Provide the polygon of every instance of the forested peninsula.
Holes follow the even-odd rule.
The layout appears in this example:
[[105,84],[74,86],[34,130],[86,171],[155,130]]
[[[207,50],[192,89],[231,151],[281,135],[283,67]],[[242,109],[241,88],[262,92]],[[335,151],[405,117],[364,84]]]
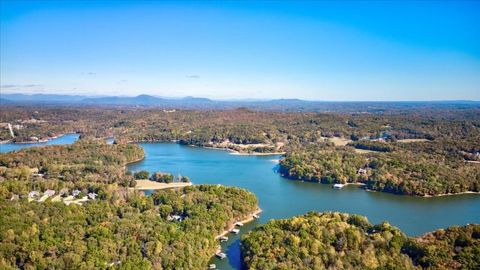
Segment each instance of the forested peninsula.
[[[250,154],[285,153],[285,157],[281,162],[281,174],[292,179],[325,183],[363,183],[367,189],[405,195],[432,196],[480,191],[480,109],[474,106],[424,107],[377,111],[373,108],[355,113],[346,112],[318,113],[311,112],[293,113],[256,111],[245,108],[230,110],[163,110],[151,108],[109,107],[100,109],[92,107],[64,108],[1,106],[1,122],[14,125],[14,140],[23,141],[33,136],[38,138],[69,131],[79,133],[82,139],[100,139],[113,136],[118,144],[148,141],[174,141],[187,145],[230,149],[242,153]],[[7,129],[0,129],[0,140],[12,139]]]
[[480,265],[480,225],[468,225],[461,227],[453,227],[436,231],[417,238],[411,238],[406,236],[397,228],[385,222],[377,225],[371,225],[365,217],[334,212],[316,213],[311,212],[305,215],[281,220],[273,220],[264,225],[259,226],[243,237],[241,245],[244,263],[250,269],[403,269],[478,269]]
[[[466,162],[457,158],[453,158],[438,154],[428,154],[417,151],[409,151],[399,148],[387,153],[370,153],[360,154],[347,149],[336,149],[327,147],[322,149],[307,149],[290,152],[280,162],[279,172],[286,177],[297,180],[318,182],[327,184],[338,183],[363,183],[366,189],[404,195],[431,196],[455,194],[469,192],[480,192],[480,165]],[[423,147],[428,147],[429,142],[418,142],[414,144],[419,150]]]
[[0,155],[0,269],[105,269],[113,267],[117,269],[205,269],[218,247],[218,241],[214,238],[237,221],[249,216],[258,209],[257,199],[252,193],[239,188],[216,185],[199,185],[171,190],[156,191],[150,197],[128,187],[136,185],[133,175],[125,170],[125,164],[143,158],[143,150],[137,145],[109,145],[99,140],[81,140],[71,145],[31,148]]

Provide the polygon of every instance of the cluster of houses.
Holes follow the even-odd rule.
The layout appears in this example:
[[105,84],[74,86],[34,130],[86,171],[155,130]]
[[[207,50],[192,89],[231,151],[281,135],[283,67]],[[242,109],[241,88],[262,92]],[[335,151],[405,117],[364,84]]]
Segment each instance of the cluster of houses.
[[[57,194],[55,190],[49,189],[46,190],[42,193],[38,191],[32,191],[28,193],[27,198],[29,202],[35,201],[39,202],[43,202],[50,198],[52,202],[58,201],[56,202],[62,201],[65,205],[75,204],[79,205],[90,200],[94,200],[97,198],[98,194],[91,192],[84,196],[79,197],[82,193],[82,191],[78,189],[74,189],[70,194],[68,188],[63,188]],[[20,198],[20,196],[15,194],[11,198],[11,200],[16,200]]]

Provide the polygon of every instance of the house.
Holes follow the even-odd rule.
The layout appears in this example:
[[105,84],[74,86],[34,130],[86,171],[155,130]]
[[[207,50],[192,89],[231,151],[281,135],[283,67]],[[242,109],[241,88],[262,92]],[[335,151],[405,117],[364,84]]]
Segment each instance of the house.
[[82,192],[80,190],[76,189],[72,191],[72,195],[75,197],[76,197]]
[[28,194],[28,198],[34,199],[33,198],[41,196],[39,195],[41,194],[37,191],[32,191]]
[[358,170],[358,174],[366,174],[367,172],[368,171],[364,168],[359,168]]
[[40,140],[39,139],[39,138],[35,136],[30,136],[32,137],[28,137],[28,141],[32,142]]
[[235,226],[239,226],[240,227],[244,226],[244,224],[240,222],[236,222],[235,225]]
[[340,189],[344,187],[344,184],[335,184],[334,183],[333,188],[338,189]]
[[13,194],[10,200],[12,201],[17,200],[19,199],[19,195],[15,194]]
[[99,194],[93,193],[88,193],[87,195],[89,199],[94,200],[95,200],[98,195]]
[[241,231],[238,229],[233,229],[229,231],[234,234],[237,234]]
[[216,265],[214,264],[210,264],[208,269],[216,269]]
[[175,214],[177,215],[172,215],[168,217],[168,221],[169,220],[181,221],[185,219],[185,217],[180,215],[179,215]]
[[32,176],[34,177],[38,177],[43,178],[44,176],[44,174],[38,173],[33,173]]
[[55,190],[48,189],[44,192],[44,196],[50,197],[54,195],[55,194]]

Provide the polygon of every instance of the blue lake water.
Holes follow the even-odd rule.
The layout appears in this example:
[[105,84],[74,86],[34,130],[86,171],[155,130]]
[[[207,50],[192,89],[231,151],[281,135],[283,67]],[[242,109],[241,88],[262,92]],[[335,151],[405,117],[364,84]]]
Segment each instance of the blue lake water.
[[24,148],[35,147],[50,145],[55,145],[70,144],[74,142],[79,138],[79,134],[78,134],[69,133],[54,139],[52,139],[46,142],[20,144],[14,143],[0,144],[0,153],[1,153],[9,152],[19,150]]
[[241,228],[241,235],[229,235],[229,241],[222,244],[222,250],[227,253],[228,258],[224,260],[212,259],[219,269],[241,269],[241,263],[239,245],[239,237],[244,233],[252,229],[255,225],[264,223],[271,219],[286,218],[304,214],[309,211],[338,211],[366,216],[373,223],[378,223],[386,220],[397,227],[410,236],[420,235],[429,231],[454,225],[463,225],[469,223],[480,223],[480,195],[471,194],[430,198],[403,196],[374,192],[368,192],[356,186],[349,186],[340,190],[332,189],[330,185],[314,183],[294,181],[284,178],[274,171],[280,156],[250,156],[234,155],[226,151],[184,146],[173,143],[140,143],[145,150],[146,158],[140,162],[129,165],[131,171],[146,170],[151,172],[160,171],[189,176],[194,184],[219,184],[244,188],[255,194],[263,211],[260,219],[248,224]]

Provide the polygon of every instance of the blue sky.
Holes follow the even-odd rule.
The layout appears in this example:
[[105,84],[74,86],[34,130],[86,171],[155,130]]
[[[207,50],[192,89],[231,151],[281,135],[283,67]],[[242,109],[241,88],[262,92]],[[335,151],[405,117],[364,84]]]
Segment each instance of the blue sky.
[[196,96],[221,99],[240,98],[297,98],[313,100],[415,100],[480,99],[480,2],[439,1],[403,2],[386,1],[364,2],[272,2],[189,2],[185,1],[105,2],[84,1],[70,2],[1,1],[0,51],[1,93],[47,93],[101,95],[129,95],[148,94],[173,97]]

